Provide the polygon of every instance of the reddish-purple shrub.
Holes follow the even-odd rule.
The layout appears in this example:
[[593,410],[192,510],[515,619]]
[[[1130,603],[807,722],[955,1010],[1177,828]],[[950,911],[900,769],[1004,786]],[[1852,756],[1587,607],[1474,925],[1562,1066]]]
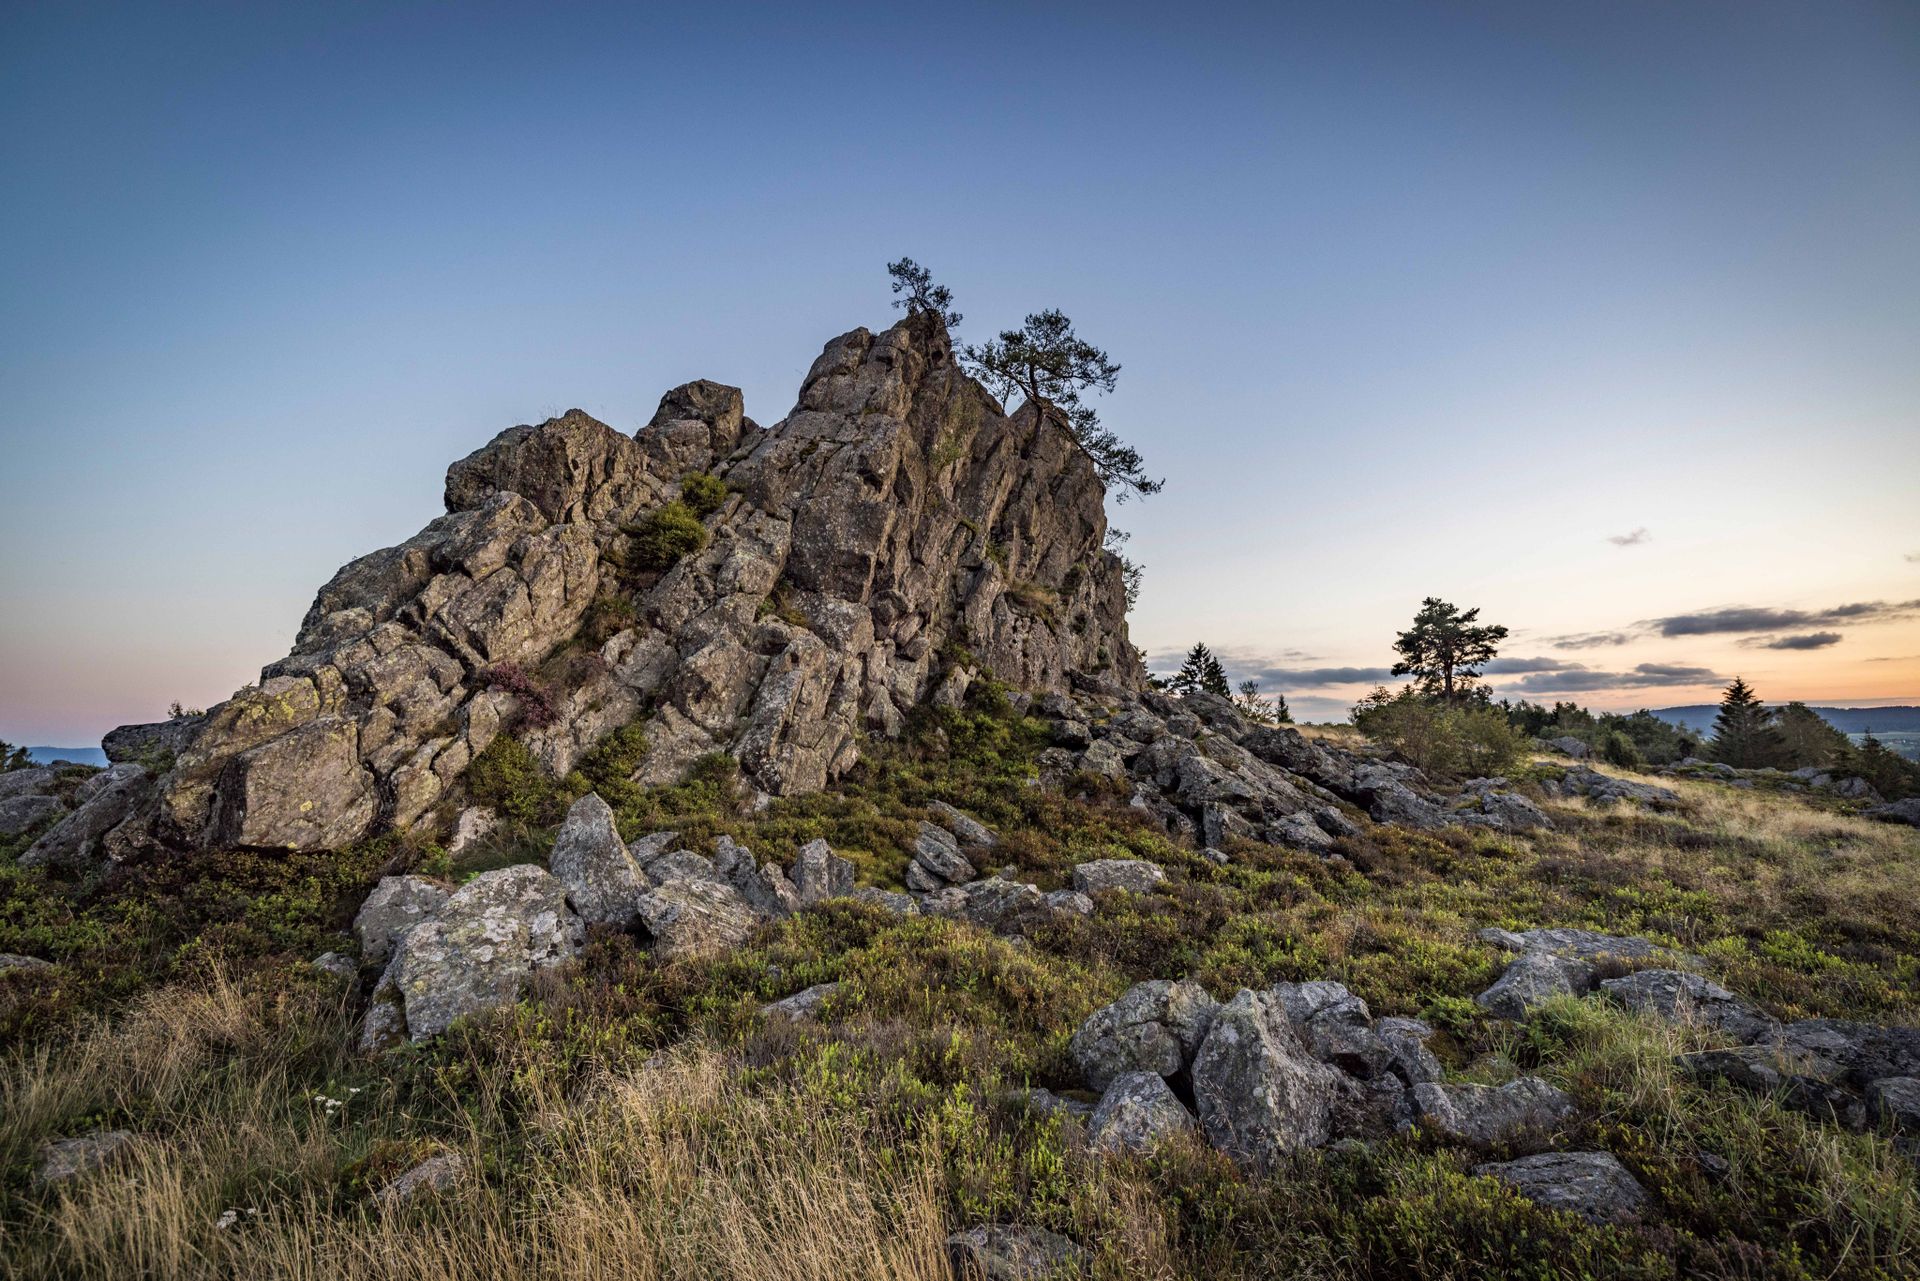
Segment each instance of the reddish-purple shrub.
[[550,692],[538,683],[516,662],[503,662],[486,669],[480,676],[487,688],[509,693],[516,699],[518,724],[535,728],[551,725],[558,715]]

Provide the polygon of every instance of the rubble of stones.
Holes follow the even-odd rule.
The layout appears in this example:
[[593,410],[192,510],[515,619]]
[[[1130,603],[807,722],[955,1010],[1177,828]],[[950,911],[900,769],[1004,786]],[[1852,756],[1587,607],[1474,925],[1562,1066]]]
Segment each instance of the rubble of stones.
[[[1893,1132],[1901,1149],[1920,1160],[1920,1029],[1824,1018],[1781,1023],[1750,1002],[1689,969],[1698,958],[1661,948],[1647,939],[1562,928],[1513,932],[1497,928],[1481,931],[1480,940],[1515,953],[1501,977],[1475,1000],[1496,1017],[1522,1021],[1553,997],[1596,997],[1653,1017],[1711,1030],[1735,1044],[1680,1055],[1675,1065],[1697,1079],[1714,1080],[1778,1098],[1784,1105],[1856,1131],[1879,1127]],[[1607,969],[1643,965],[1611,978],[1600,977]]]
[[1043,781],[1057,784],[1077,774],[1099,775],[1129,793],[1130,803],[1176,840],[1218,853],[1235,838],[1329,854],[1337,838],[1362,831],[1368,820],[1426,829],[1468,824],[1511,833],[1553,827],[1547,814],[1503,779],[1474,779],[1449,796],[1412,765],[1314,742],[1288,726],[1259,726],[1247,720],[1229,700],[1202,693],[1177,697],[1152,688],[1135,689],[1086,675],[1075,675],[1072,693],[1049,693],[1020,703],[1050,723],[1055,744],[1040,755]]
[[[629,436],[580,412],[506,431],[447,471],[444,514],[410,540],[347,564],[319,591],[288,656],[266,666],[260,680],[205,713],[115,730],[104,739],[114,803],[87,807],[61,824],[40,860],[80,867],[160,847],[333,850],[455,804],[464,770],[502,733],[517,733],[545,769],[562,776],[610,732],[639,721],[649,742],[639,782],[677,782],[692,761],[718,751],[737,758],[748,782],[770,796],[818,790],[854,764],[862,738],[896,735],[916,705],[958,704],[983,676],[1023,689],[1066,690],[1069,671],[1097,671],[1127,687],[1145,679],[1127,630],[1122,562],[1105,549],[1105,491],[1093,461],[1062,422],[1026,407],[1012,415],[958,366],[939,318],[917,313],[879,334],[860,327],[831,341],[811,366],[788,417],[765,429],[745,416],[740,390],[704,380],[668,391],[648,425]],[[702,544],[662,565],[635,541],[694,481],[719,504],[703,516],[681,503],[674,515],[700,524]]]

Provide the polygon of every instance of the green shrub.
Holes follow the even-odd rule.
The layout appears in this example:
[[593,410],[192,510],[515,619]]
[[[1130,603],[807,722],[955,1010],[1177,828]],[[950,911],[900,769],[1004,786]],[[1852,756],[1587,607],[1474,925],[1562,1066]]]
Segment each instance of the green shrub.
[[1421,694],[1409,687],[1394,693],[1380,688],[1354,708],[1351,720],[1364,733],[1424,771],[1441,776],[1488,776],[1508,771],[1521,757],[1525,739],[1500,709],[1482,703],[1457,706]]
[[717,477],[705,472],[699,472],[687,475],[681,482],[681,502],[698,517],[704,517],[713,513],[724,503],[728,493],[727,485]]
[[706,545],[707,535],[699,517],[684,501],[674,500],[649,513],[636,525],[629,528],[633,564],[638,569],[667,570],[684,556],[699,550]]
[[1645,762],[1633,739],[1618,729],[1606,734],[1599,746],[1601,756],[1607,763],[1621,767],[1634,768],[1642,766]]
[[502,733],[469,765],[466,777],[469,792],[478,803],[490,806],[509,818],[539,825],[557,823],[564,813],[565,799],[559,784],[540,766],[522,741]]

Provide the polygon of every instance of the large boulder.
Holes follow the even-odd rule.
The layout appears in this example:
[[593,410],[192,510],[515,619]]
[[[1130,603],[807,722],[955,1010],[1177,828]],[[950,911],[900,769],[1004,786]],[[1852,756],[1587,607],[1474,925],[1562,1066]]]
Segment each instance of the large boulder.
[[703,955],[738,946],[764,921],[763,917],[733,886],[715,880],[690,878],[664,883],[640,897],[637,912],[652,941],[655,954],[666,959]]
[[620,837],[611,808],[598,794],[590,793],[572,804],[559,830],[549,860],[549,869],[565,887],[570,905],[583,922],[627,929],[637,920],[639,899],[651,886],[650,879]]
[[1144,1070],[1168,1078],[1178,1075],[1191,1063],[1208,1031],[1218,1004],[1199,984],[1191,981],[1148,980],[1134,985],[1116,1001],[1100,1009],[1083,1022],[1070,1041],[1069,1051],[1090,1088],[1103,1091],[1119,1076]]
[[560,964],[575,955],[583,942],[583,925],[567,904],[565,887],[543,868],[525,863],[480,874],[453,894],[434,915],[418,923],[399,942],[375,998],[396,1001],[408,1035],[416,1041],[438,1034],[460,1018],[478,1014],[516,1000],[534,972]]
[[1079,864],[1073,869],[1072,880],[1074,890],[1089,894],[1117,890],[1140,894],[1148,893],[1166,879],[1166,874],[1157,864],[1144,860],[1108,858]]
[[49,865],[78,872],[114,858],[109,838],[121,825],[131,823],[151,798],[154,782],[146,767],[133,763],[116,764],[86,780],[77,795],[77,808],[39,837],[19,858],[23,866]]
[[1201,1126],[1211,1142],[1243,1166],[1262,1173],[1270,1169],[1287,1153],[1323,1145],[1332,1133],[1336,1104],[1351,1088],[1339,1072],[1317,1061],[1296,1035],[1280,1000],[1271,994],[1243,990],[1216,1011],[1190,1071]]

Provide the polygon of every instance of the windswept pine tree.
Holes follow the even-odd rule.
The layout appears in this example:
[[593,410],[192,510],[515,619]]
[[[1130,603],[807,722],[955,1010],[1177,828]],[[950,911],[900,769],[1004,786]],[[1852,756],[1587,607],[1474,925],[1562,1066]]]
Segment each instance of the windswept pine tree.
[[1786,756],[1786,744],[1775,721],[1774,713],[1764,705],[1743,678],[1737,678],[1726,688],[1715,723],[1710,750],[1713,759],[1736,768],[1756,769],[1779,765]]
[[1391,669],[1393,676],[1413,675],[1422,693],[1452,703],[1472,686],[1482,666],[1496,656],[1498,643],[1508,636],[1508,628],[1502,625],[1478,625],[1479,608],[1463,610],[1436,597],[1425,598],[1411,628],[1397,636],[1393,647],[1402,657]]

